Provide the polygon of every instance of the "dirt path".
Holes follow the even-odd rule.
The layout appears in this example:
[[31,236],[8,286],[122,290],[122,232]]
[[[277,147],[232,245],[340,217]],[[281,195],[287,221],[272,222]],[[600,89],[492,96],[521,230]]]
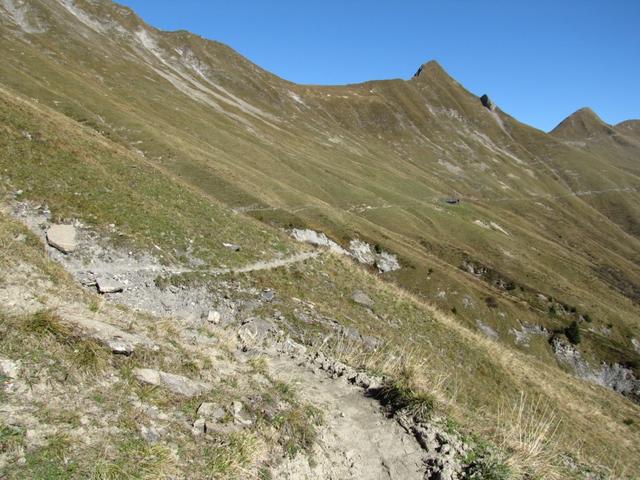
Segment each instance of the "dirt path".
[[323,372],[314,372],[308,367],[297,365],[292,359],[273,359],[270,365],[271,373],[277,379],[291,384],[299,398],[323,411],[324,423],[314,450],[311,466],[307,456],[299,456],[280,465],[274,474],[274,478],[292,480],[331,479],[378,480],[387,479],[402,480],[423,479],[425,470],[422,460],[424,453],[414,438],[401,428],[395,420],[386,418],[381,411],[378,402],[363,395],[362,390],[340,379],[331,379]]
[[[161,265],[159,262],[153,261],[144,262],[136,261],[135,263],[125,257],[123,263],[113,262],[101,262],[95,261],[88,265],[68,265],[67,269],[75,273],[91,270],[97,275],[108,275],[153,272],[176,275],[188,273],[203,273],[213,275],[222,275],[232,273],[246,273],[256,271],[273,269],[297,263],[320,256],[323,252],[319,250],[299,253],[284,258],[260,261],[234,268],[200,269],[170,267]],[[61,257],[64,261],[65,257]]]

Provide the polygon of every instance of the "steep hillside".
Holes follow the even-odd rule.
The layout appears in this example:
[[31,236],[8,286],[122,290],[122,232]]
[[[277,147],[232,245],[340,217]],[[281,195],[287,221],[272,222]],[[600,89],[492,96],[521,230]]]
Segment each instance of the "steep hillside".
[[[339,86],[297,85],[270,74],[222,44],[184,32],[162,32],[146,24],[130,10],[105,0],[0,0],[0,29],[3,60],[0,64],[0,164],[6,207],[14,213],[40,206],[52,214],[48,222],[77,222],[105,241],[102,248],[152,257],[153,277],[142,268],[119,279],[147,285],[108,297],[112,301],[159,314],[207,316],[204,288],[221,277],[246,291],[267,288],[283,298],[277,312],[263,305],[257,314],[278,319],[291,334],[312,343],[323,337],[329,325],[351,328],[401,350],[407,347],[433,364],[422,377],[427,386],[436,375],[451,381],[438,395],[455,418],[494,440],[501,407],[525,392],[551,406],[563,423],[559,450],[566,454],[572,441],[581,440],[580,461],[607,467],[619,464],[634,476],[640,388],[640,190],[640,141],[636,120],[610,127],[588,108],[576,112],[548,134],[518,122],[485,97],[481,99],[457,83],[435,60],[422,65],[412,78]],[[343,257],[325,256],[288,238],[291,229],[320,231],[366,265],[357,267]],[[349,296],[365,286],[377,302],[373,310],[356,306]],[[195,294],[171,302],[144,290],[168,287]],[[67,266],[80,282],[89,269],[73,259]],[[310,303],[320,317],[301,315],[295,299]],[[298,238],[319,238],[308,231]]]

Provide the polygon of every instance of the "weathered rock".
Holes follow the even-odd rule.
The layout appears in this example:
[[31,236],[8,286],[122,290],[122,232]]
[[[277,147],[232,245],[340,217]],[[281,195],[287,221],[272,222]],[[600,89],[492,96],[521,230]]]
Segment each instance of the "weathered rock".
[[640,379],[636,378],[632,370],[617,363],[609,364],[604,362],[600,365],[596,366],[590,364],[583,358],[579,349],[575,346],[560,337],[556,337],[552,339],[552,347],[558,360],[570,367],[578,377],[610,389],[622,394],[636,401],[640,401]]
[[135,376],[140,382],[165,388],[177,394],[189,397],[198,395],[212,388],[205,383],[193,380],[183,376],[168,373],[154,369],[136,368],[133,372]]
[[147,426],[143,425],[139,428],[141,436],[149,443],[154,443],[160,440],[160,432],[153,426]]
[[262,294],[262,300],[264,300],[266,302],[271,302],[275,298],[275,294],[273,291],[269,290],[268,291],[264,291]]
[[484,94],[480,99],[484,107],[492,111],[495,110],[495,105],[489,97],[488,95]]
[[353,258],[360,263],[366,265],[376,266],[380,273],[384,273],[400,269],[400,265],[396,256],[388,252],[380,250],[380,249],[358,239],[355,239],[350,241],[349,248],[350,252]]
[[127,342],[120,338],[112,338],[105,342],[107,346],[111,349],[112,353],[122,355],[129,356],[134,352],[134,347],[131,343]]
[[20,366],[19,362],[7,359],[0,358],[0,375],[13,379],[17,378],[19,372]]
[[202,435],[202,434],[206,433],[207,429],[206,420],[203,418],[197,418],[194,422],[192,426],[192,434],[196,436]]
[[499,336],[498,332],[494,330],[490,325],[484,324],[481,320],[477,319],[476,320],[476,324],[479,330],[488,337],[494,339],[494,340],[499,338]]
[[210,310],[208,313],[207,318],[207,322],[215,324],[219,324],[221,319],[221,315],[220,312],[214,310]]
[[77,246],[76,233],[76,228],[72,225],[67,225],[55,224],[48,229],[46,235],[47,241],[49,245],[66,254],[70,253],[76,250]]
[[313,245],[327,247],[332,252],[343,255],[348,255],[349,253],[334,241],[330,239],[323,233],[308,229],[292,229],[290,233],[293,238],[298,241],[308,243]]
[[252,424],[252,419],[247,418],[243,415],[244,405],[239,401],[234,401],[232,404],[232,411],[235,423],[241,425],[246,426]]
[[258,344],[266,338],[270,331],[275,330],[275,327],[273,323],[260,317],[251,317],[244,320],[242,325],[238,330],[238,337],[241,349],[246,352],[254,348]]
[[400,264],[396,256],[391,254],[387,252],[382,252],[376,256],[375,264],[379,271],[382,273],[398,270],[400,269]]
[[358,239],[350,240],[349,249],[354,259],[360,263],[367,265],[373,265],[376,260],[374,251],[370,245]]
[[226,411],[221,407],[214,403],[210,402],[203,402],[199,407],[197,411],[197,416],[205,419],[211,422],[218,422],[226,416]]
[[360,305],[364,306],[368,308],[373,308],[374,304],[373,300],[365,293],[359,290],[353,293],[351,297],[352,301]]
[[122,292],[124,290],[124,286],[113,279],[109,278],[97,278],[96,281],[97,288],[99,293],[104,294],[109,294]]

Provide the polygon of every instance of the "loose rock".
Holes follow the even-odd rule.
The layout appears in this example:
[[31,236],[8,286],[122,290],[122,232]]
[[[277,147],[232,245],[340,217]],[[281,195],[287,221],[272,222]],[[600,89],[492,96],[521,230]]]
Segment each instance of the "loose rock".
[[96,281],[97,288],[99,293],[104,294],[109,294],[122,292],[124,290],[124,286],[112,279],[106,278],[97,278]]
[[366,294],[359,290],[353,293],[351,297],[352,301],[368,308],[373,308],[374,304],[373,300]]
[[113,338],[106,342],[107,346],[111,349],[112,353],[122,355],[129,356],[133,353],[134,349],[133,345],[121,339],[117,338]]
[[192,433],[196,436],[202,435],[202,434],[206,433],[207,429],[206,420],[203,418],[197,418],[193,424],[192,429]]
[[7,359],[0,359],[0,375],[13,379],[17,378],[19,371],[19,362]]
[[210,389],[210,386],[202,382],[192,380],[183,376],[168,373],[153,369],[136,368],[133,373],[140,382],[156,386],[161,386],[177,394],[189,397],[198,395]]
[[207,318],[207,322],[215,324],[219,324],[221,319],[221,315],[218,311],[210,310],[208,313]]
[[47,231],[46,235],[47,241],[49,245],[66,254],[70,253],[76,250],[77,246],[76,233],[75,227],[71,225],[65,225],[57,224],[51,226]]

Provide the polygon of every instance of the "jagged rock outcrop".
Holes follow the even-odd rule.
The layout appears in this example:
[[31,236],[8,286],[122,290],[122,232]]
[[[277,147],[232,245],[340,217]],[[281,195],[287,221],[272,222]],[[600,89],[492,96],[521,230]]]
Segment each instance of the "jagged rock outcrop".
[[488,109],[492,111],[494,111],[496,107],[495,106],[493,102],[487,94],[483,94],[480,99],[483,106]]

